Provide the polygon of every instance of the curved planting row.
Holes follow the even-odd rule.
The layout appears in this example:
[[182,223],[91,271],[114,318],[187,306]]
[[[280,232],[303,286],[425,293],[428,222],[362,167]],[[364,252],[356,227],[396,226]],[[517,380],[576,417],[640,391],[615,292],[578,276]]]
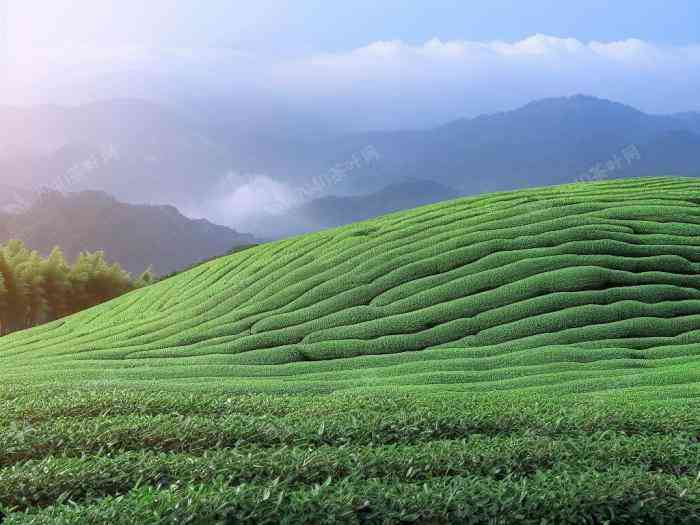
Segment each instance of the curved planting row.
[[350,388],[553,389],[566,393],[620,388],[669,387],[697,382],[700,363],[700,183],[695,179],[653,178],[570,185],[493,194],[450,201],[335,229],[260,246],[217,260],[78,315],[0,340],[0,359],[7,382],[60,382],[75,383],[97,381],[145,386],[157,379],[161,387],[175,389],[223,388],[245,391],[331,391]]

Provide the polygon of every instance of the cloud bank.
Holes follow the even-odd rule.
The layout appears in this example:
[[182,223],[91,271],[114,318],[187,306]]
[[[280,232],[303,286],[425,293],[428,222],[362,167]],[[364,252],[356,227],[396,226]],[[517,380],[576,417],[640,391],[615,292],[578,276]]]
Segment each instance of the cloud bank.
[[[458,117],[512,108],[536,98],[584,93],[618,100],[650,112],[665,113],[700,108],[700,44],[677,46],[660,45],[636,39],[611,42],[588,42],[539,34],[516,42],[493,41],[489,42],[430,40],[418,46],[400,41],[380,41],[346,52],[317,54],[281,59],[232,48],[144,48],[39,50],[11,61],[15,79],[25,79],[18,93],[26,94],[29,85],[37,95],[63,96],[79,97],[82,91],[75,86],[93,86],[91,96],[139,96],[145,93],[127,93],[130,85],[142,86],[142,91],[157,98],[160,84],[181,86],[180,93],[243,100],[248,107],[282,107],[299,114],[314,114],[333,127],[355,130],[429,126]],[[116,81],[119,76],[160,79],[160,83]],[[102,79],[102,87],[93,87]]]

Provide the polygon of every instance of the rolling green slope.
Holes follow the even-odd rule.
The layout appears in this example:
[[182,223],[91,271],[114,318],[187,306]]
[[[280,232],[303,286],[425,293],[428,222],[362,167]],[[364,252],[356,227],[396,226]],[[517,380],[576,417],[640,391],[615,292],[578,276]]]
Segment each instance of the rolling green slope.
[[700,180],[656,178],[582,184],[487,195],[447,202],[320,233],[251,248],[211,262],[68,319],[0,339],[0,521],[3,525],[164,524],[473,524],[700,524]]
[[257,392],[320,392],[381,387],[471,391],[532,388],[561,393],[648,387],[694,395],[700,391],[700,182],[693,179],[654,178],[590,183],[486,195],[450,201],[331,230],[256,247],[210,263],[71,318],[0,340],[0,362],[5,382],[74,384],[95,381],[146,388],[157,379],[159,389],[221,389]]

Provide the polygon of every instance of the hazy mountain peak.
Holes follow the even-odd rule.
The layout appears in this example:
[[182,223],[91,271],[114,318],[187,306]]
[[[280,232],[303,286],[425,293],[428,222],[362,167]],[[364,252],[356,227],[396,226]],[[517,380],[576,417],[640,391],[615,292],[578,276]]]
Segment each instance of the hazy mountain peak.
[[642,112],[630,106],[618,102],[583,94],[578,94],[570,96],[545,98],[533,101],[518,109],[523,112],[530,111],[552,111],[556,112],[577,111],[610,111],[627,112],[633,114],[642,115]]
[[55,244],[61,246],[69,259],[73,258],[81,251],[105,251],[110,258],[120,263],[126,269],[136,275],[152,264],[157,273],[164,274],[186,267],[201,260],[226,253],[234,247],[257,242],[251,235],[240,233],[230,228],[213,224],[205,220],[193,220],[184,216],[173,206],[136,205],[123,203],[103,191],[85,191],[73,193],[47,192],[33,205],[16,214],[0,215],[0,232],[4,237],[1,242],[13,237],[22,240],[31,248],[47,254]]

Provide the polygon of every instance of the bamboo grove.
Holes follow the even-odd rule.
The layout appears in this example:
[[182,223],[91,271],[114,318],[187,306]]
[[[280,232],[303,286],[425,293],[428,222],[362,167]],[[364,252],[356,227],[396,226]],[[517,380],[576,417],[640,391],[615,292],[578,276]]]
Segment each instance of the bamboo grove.
[[150,270],[146,272],[136,281],[116,263],[108,264],[102,251],[81,253],[71,265],[66,261],[60,248],[54,248],[48,257],[44,258],[38,252],[30,250],[20,240],[11,240],[0,246],[0,334],[4,335],[70,315],[117,297],[152,280]]

